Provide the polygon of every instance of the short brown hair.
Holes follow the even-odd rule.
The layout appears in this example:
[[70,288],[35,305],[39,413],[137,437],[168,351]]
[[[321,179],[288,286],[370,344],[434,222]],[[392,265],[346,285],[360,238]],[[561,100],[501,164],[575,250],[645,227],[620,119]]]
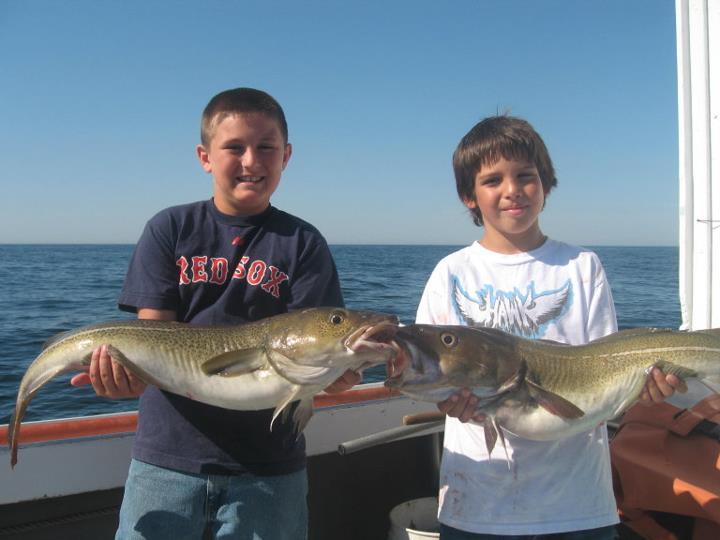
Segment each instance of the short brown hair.
[[[509,160],[526,160],[532,162],[538,170],[543,188],[545,198],[557,184],[554,168],[548,151],[541,137],[529,123],[522,119],[506,115],[487,117],[478,123],[462,138],[453,155],[453,165],[458,195],[463,202],[474,199],[475,177],[483,166],[491,166],[502,158]],[[475,208],[471,210],[474,223],[479,226],[483,226],[483,219],[479,209]]]
[[285,143],[288,143],[288,128],[283,109],[275,99],[265,92],[251,88],[236,88],[221,92],[212,98],[203,111],[201,123],[201,141],[204,147],[209,145],[217,125],[226,117],[234,114],[255,112],[264,114],[277,121]]

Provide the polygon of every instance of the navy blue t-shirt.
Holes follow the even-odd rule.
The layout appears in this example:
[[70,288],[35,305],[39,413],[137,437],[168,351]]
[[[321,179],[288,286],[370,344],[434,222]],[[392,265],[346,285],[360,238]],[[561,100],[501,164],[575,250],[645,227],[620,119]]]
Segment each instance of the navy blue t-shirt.
[[[179,321],[193,324],[216,325],[239,324],[306,307],[344,306],[337,271],[325,239],[313,226],[271,206],[261,214],[245,217],[223,215],[210,200],[169,208],[160,212],[148,222],[133,254],[119,301],[120,309],[130,311],[146,308],[174,310]],[[235,411],[204,404],[148,386],[140,399],[138,426],[133,452],[133,458],[159,466],[192,473],[239,474],[246,471],[261,475],[285,474],[302,469],[306,465],[304,437],[297,438],[292,424],[278,418],[269,431],[273,410]]]

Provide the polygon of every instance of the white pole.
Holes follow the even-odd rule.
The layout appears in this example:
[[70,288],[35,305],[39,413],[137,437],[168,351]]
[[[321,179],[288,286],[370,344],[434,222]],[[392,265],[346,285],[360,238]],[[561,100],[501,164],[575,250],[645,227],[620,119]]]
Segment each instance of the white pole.
[[720,129],[718,117],[720,104],[720,0],[676,0],[679,140],[680,266],[679,285],[682,315],[684,329],[720,327],[720,220]]

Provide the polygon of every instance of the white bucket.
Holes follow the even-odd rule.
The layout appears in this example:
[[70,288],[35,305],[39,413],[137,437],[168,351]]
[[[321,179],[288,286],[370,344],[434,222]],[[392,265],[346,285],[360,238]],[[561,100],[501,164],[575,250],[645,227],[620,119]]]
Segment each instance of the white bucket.
[[394,507],[390,513],[390,528],[388,540],[416,540],[439,539],[439,523],[437,519],[438,502],[436,497],[428,497],[408,501]]

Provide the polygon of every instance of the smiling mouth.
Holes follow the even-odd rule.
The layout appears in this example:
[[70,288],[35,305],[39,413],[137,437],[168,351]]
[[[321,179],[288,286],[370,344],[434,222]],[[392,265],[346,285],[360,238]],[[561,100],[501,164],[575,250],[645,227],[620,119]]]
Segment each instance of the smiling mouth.
[[527,209],[529,207],[525,206],[516,206],[512,207],[506,208],[504,210],[505,212],[514,213],[518,213],[523,211]]
[[255,184],[260,182],[265,178],[262,176],[254,176],[252,177],[248,176],[246,177],[237,177],[236,180],[240,183],[248,183]]

